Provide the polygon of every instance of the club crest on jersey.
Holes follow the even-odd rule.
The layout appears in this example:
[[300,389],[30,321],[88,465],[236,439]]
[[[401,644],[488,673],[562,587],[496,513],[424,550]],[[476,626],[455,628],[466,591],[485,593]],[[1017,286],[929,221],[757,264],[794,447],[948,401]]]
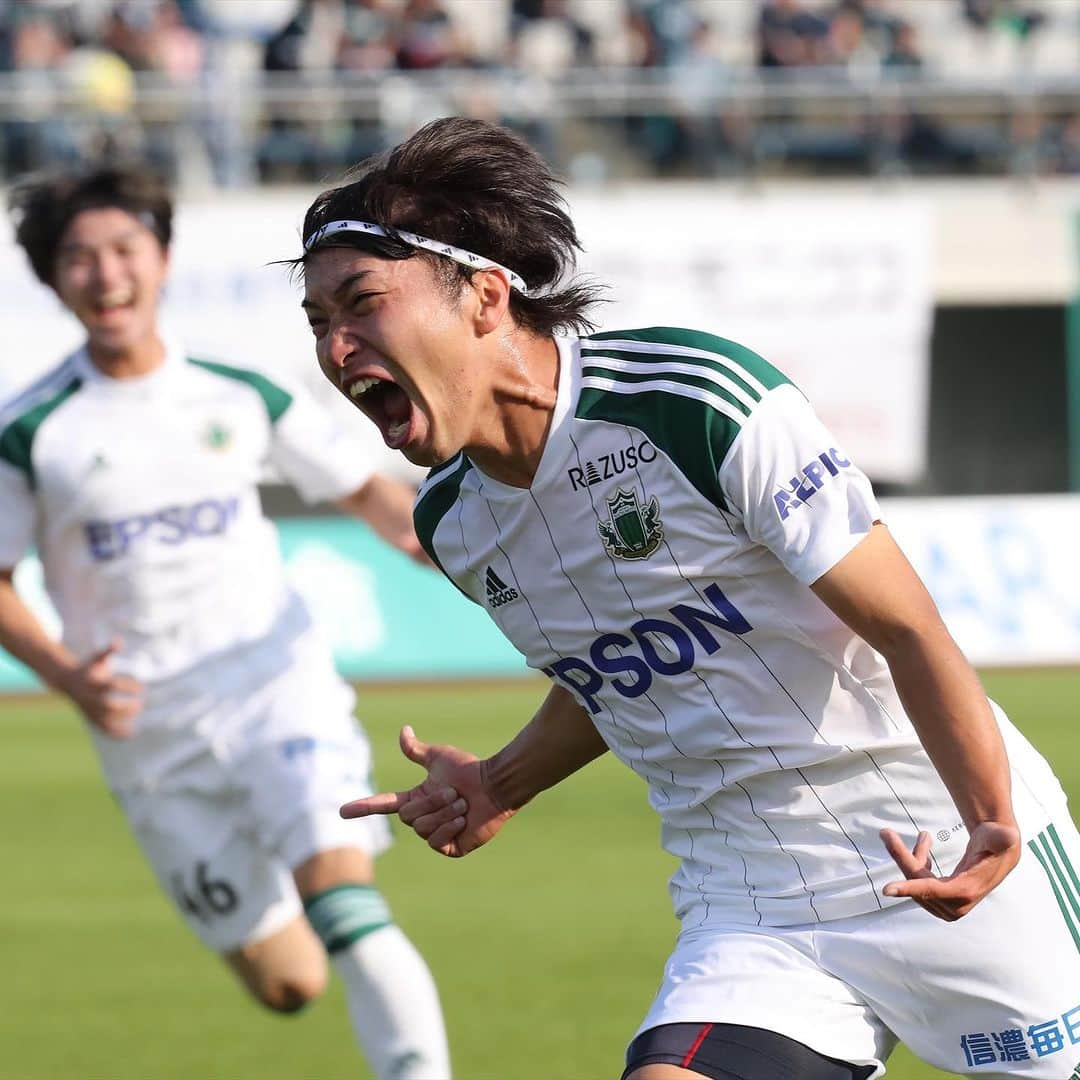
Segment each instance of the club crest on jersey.
[[220,451],[226,450],[232,441],[232,433],[226,426],[219,422],[213,420],[206,428],[203,434],[203,444],[211,450]]
[[655,496],[643,507],[635,489],[627,490],[620,488],[613,495],[606,498],[609,520],[598,520],[597,529],[607,551],[614,557],[626,560],[636,560],[648,558],[659,546],[664,535],[659,513],[659,502]]

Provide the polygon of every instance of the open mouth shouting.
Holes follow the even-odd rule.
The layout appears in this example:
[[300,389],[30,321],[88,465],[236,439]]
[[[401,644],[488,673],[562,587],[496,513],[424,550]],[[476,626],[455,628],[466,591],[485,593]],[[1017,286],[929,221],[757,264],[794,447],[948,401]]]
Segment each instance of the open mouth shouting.
[[344,378],[342,382],[342,388],[346,394],[378,427],[387,446],[395,450],[403,449],[415,435],[416,410],[405,390],[384,373],[377,374],[367,373]]

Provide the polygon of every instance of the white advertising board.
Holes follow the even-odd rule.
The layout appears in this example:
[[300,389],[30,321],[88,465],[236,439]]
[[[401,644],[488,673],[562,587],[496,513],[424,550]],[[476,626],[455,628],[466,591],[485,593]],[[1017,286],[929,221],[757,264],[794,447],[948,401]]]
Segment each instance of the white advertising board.
[[925,467],[930,335],[932,324],[930,205],[918,199],[862,194],[755,197],[700,185],[575,194],[575,216],[587,253],[581,264],[601,281],[612,283],[612,302],[600,312],[604,323],[612,327],[669,325],[703,329],[749,346],[785,372],[808,396],[847,454],[875,479],[894,482],[915,480]]
[[883,518],[929,589],[954,637],[973,663],[990,666],[1057,664],[1080,664],[1080,576],[1077,572],[1077,553],[1080,548],[1080,495],[911,499],[882,499]]
[[[570,201],[587,251],[581,268],[609,285],[611,301],[596,311],[602,328],[672,325],[708,330],[750,346],[781,368],[806,392],[847,453],[876,479],[902,481],[917,478],[925,465],[928,346],[932,312],[930,289],[930,212],[916,199],[865,195],[741,196],[703,185],[630,185],[605,191],[577,190]],[[167,324],[197,355],[295,373],[343,410],[316,372],[309,333],[299,307],[300,291],[276,261],[298,254],[300,224],[312,192],[252,193],[180,205],[177,216],[172,270],[164,306]],[[0,394],[24,384],[79,342],[78,327],[32,276],[4,221],[0,230]]]

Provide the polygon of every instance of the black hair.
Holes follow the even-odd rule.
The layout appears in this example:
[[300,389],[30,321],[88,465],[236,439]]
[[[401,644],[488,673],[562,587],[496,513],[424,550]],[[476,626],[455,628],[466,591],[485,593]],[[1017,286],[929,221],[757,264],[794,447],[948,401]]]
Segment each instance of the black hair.
[[128,212],[153,232],[165,251],[171,243],[173,207],[171,194],[165,181],[149,168],[138,165],[91,168],[82,171],[34,175],[17,182],[9,193],[8,206],[15,229],[16,242],[25,250],[37,279],[46,284],[53,285],[56,254],[61,238],[73,218],[86,209],[117,208]]
[[[584,332],[594,327],[585,312],[602,298],[603,287],[573,276],[576,252],[582,248],[559,188],[560,183],[540,156],[519,137],[507,130],[479,120],[453,117],[432,121],[396,147],[360,163],[339,186],[321,192],[306,212],[302,234],[305,244],[325,223],[349,219],[371,222],[391,232],[408,231],[467,250],[511,268],[525,280],[530,295],[511,290],[510,311],[519,326],[544,337],[560,329]],[[456,292],[473,271],[446,258],[412,246],[397,238],[339,231],[318,242],[312,251],[334,246],[356,247],[387,259],[425,258],[436,267],[441,281]],[[301,274],[307,253],[290,264]]]

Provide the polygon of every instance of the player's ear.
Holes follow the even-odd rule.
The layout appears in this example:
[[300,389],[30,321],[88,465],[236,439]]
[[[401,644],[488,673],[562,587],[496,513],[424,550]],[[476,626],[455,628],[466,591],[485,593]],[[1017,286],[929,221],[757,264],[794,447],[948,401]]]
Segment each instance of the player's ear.
[[491,333],[501,324],[509,309],[510,285],[503,273],[493,270],[485,270],[475,273],[472,284],[478,301],[475,313],[474,320],[478,334],[483,335]]

